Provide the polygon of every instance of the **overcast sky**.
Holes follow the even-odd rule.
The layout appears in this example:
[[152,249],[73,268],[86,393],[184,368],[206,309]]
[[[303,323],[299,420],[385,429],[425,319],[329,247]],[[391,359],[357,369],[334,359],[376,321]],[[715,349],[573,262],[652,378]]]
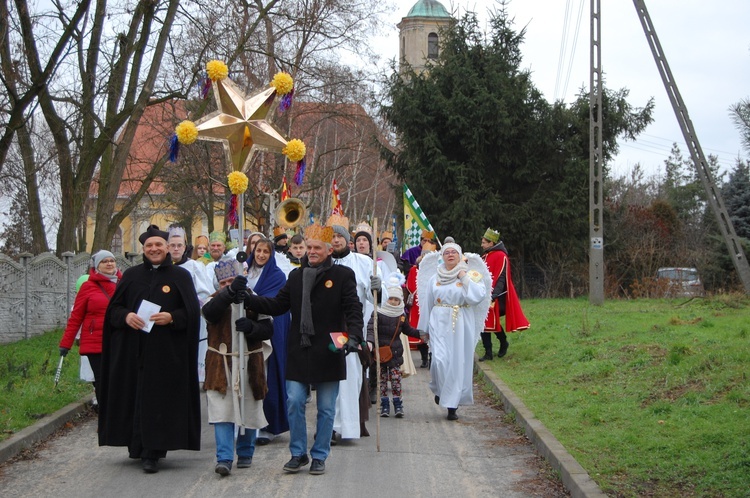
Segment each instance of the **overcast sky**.
[[[725,0],[718,2],[691,0],[647,0],[646,4],[656,32],[705,154],[717,155],[723,170],[732,168],[738,155],[747,158],[750,153],[741,149],[739,135],[729,115],[728,106],[750,95],[750,0]],[[654,121],[636,142],[621,142],[620,153],[611,166],[616,173],[625,174],[638,162],[651,174],[664,171],[663,165],[673,142],[677,142],[685,157],[689,156],[684,140],[651,53],[632,0],[602,0],[601,21],[602,64],[605,84],[610,88],[629,88],[631,105],[642,106],[653,96],[655,101]],[[534,83],[550,102],[559,97],[570,103],[581,86],[589,87],[590,0],[512,0],[507,7],[517,29],[527,26],[526,38],[522,50],[524,67],[532,70]],[[417,0],[398,0],[398,8],[390,21],[390,32],[377,42],[385,59],[396,58],[398,53],[397,25]],[[487,8],[497,4],[492,0],[440,0],[448,10],[462,14],[468,9],[486,17]],[[566,50],[561,62],[561,49],[566,8],[569,9]],[[570,69],[572,47],[581,5],[582,11],[577,42]],[[562,93],[567,81],[567,93]]]

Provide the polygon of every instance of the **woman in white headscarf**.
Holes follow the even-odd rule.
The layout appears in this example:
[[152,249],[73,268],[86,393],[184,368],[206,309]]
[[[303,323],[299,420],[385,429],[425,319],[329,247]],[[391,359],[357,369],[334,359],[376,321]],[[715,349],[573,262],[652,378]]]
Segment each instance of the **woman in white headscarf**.
[[430,388],[435,395],[435,402],[448,410],[448,420],[458,420],[457,410],[459,405],[473,405],[473,387],[472,383],[474,350],[479,339],[489,305],[489,288],[491,280],[484,264],[478,255],[469,253],[464,256],[460,246],[454,243],[444,244],[440,253],[430,253],[423,258],[417,277],[417,292],[420,309],[419,329],[428,331],[430,348],[432,355]]

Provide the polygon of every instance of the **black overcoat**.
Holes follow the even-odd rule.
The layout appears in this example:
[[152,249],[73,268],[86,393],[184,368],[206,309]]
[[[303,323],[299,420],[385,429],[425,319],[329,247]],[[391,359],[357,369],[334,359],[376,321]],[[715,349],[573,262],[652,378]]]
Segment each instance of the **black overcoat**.
[[311,340],[311,347],[301,348],[301,313],[303,282],[302,278],[304,269],[309,267],[306,256],[302,258],[301,267],[291,272],[285,285],[274,298],[252,295],[247,298],[245,305],[254,311],[274,316],[291,311],[291,324],[287,340],[287,356],[286,379],[309,384],[342,380],[346,379],[346,367],[344,354],[339,351],[333,352],[329,347],[332,343],[330,332],[346,332],[358,342],[362,342],[363,318],[362,306],[358,298],[355,274],[350,268],[333,264],[330,255],[322,265],[324,269],[317,275],[311,294],[312,317],[315,333]]
[[[170,258],[155,269],[144,256],[144,262],[125,271],[107,309],[103,334],[102,379],[98,433],[100,446],[129,446],[133,436],[134,420],[140,420],[141,442],[144,449],[155,450],[200,449],[201,416],[197,361],[200,311],[198,299],[190,273],[172,264]],[[172,314],[173,323],[165,326],[154,325],[149,333],[132,329],[124,322],[128,313],[136,312],[144,299],[160,305],[162,310]],[[136,409],[140,404],[140,416],[136,416]]]

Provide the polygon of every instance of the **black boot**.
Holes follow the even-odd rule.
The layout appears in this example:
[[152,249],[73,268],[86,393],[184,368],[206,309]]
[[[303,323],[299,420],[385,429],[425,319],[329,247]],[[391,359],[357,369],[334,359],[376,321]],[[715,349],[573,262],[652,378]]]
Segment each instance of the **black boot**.
[[448,408],[448,412],[447,419],[452,421],[454,420],[458,420],[457,409],[458,408]]
[[484,349],[485,349],[485,353],[484,357],[480,358],[479,361],[492,360],[493,356],[492,349],[492,341],[490,332],[481,332],[480,335]]
[[420,366],[420,368],[427,368],[428,366],[428,345],[426,344],[420,344],[418,347],[421,356],[422,362]]
[[496,357],[500,358],[504,357],[507,353],[509,345],[505,331],[502,331],[496,334],[500,341],[500,348]]

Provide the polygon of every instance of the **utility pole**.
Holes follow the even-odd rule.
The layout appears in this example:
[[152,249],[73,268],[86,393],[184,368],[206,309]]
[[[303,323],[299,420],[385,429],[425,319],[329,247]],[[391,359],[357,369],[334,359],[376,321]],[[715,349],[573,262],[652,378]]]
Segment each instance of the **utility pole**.
[[601,68],[601,33],[600,0],[591,0],[590,53],[590,108],[589,115],[590,127],[589,131],[590,155],[589,190],[589,232],[590,236],[589,257],[589,302],[594,305],[601,305],[604,300],[604,267],[603,248],[604,244],[603,221],[603,189],[602,120],[602,94],[603,90]]
[[634,4],[663,82],[672,105],[698,175],[706,192],[709,204],[714,214],[736,270],[745,290],[746,294],[750,294],[750,267],[725,206],[721,194],[717,189],[686,107],[679,92],[649,15],[644,0],[634,0]]

